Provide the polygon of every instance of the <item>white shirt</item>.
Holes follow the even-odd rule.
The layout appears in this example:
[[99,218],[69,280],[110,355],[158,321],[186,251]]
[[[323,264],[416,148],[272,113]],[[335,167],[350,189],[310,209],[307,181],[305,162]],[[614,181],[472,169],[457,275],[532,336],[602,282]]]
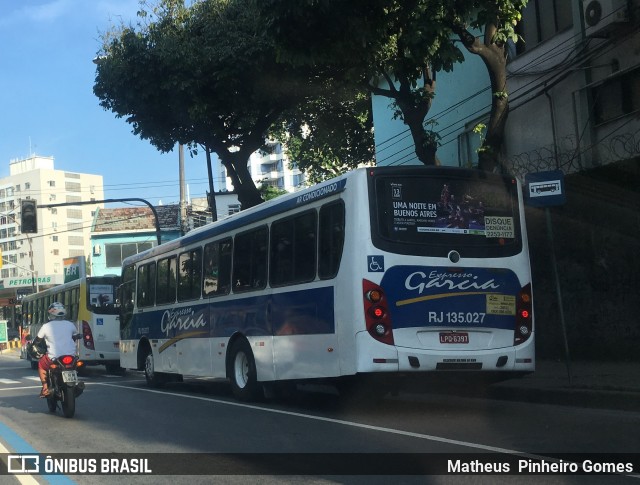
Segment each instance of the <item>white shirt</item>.
[[37,337],[44,338],[47,345],[47,353],[50,359],[64,355],[76,355],[76,344],[72,336],[77,333],[75,324],[67,320],[54,320],[46,323],[42,326],[38,332]]

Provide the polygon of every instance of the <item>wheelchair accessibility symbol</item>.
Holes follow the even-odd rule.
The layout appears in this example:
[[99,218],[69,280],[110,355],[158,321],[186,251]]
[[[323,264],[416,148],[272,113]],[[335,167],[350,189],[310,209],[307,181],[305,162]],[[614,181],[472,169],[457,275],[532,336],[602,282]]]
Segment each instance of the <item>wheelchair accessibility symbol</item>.
[[371,272],[384,272],[384,256],[380,255],[367,255],[368,271]]

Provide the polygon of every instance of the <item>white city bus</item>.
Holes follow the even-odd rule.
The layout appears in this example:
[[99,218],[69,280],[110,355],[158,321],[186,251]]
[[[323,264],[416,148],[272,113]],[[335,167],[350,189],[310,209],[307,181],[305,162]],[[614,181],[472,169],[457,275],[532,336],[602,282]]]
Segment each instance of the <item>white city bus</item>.
[[507,377],[534,371],[534,336],[531,279],[521,186],[515,178],[457,168],[383,167],[357,170],[294,194],[286,195],[191,232],[185,236],[130,257],[123,262],[120,366],[144,371],[150,386],[192,375],[229,379],[236,398],[253,399],[263,384],[333,378],[357,380],[356,376],[382,376],[395,381],[402,376],[460,371],[479,375],[491,372]]
[[[83,334],[83,339],[78,341],[78,354],[86,365],[105,365],[109,372],[120,372],[119,357],[119,309],[116,305],[116,293],[120,283],[120,275],[95,276],[87,276],[26,296],[22,300],[22,309],[23,327],[32,340],[42,325],[48,321],[47,308],[53,302],[57,301],[64,304],[68,319],[76,324],[79,333]],[[32,360],[26,351],[21,354],[21,358]],[[37,361],[31,361],[31,367],[37,367]]]

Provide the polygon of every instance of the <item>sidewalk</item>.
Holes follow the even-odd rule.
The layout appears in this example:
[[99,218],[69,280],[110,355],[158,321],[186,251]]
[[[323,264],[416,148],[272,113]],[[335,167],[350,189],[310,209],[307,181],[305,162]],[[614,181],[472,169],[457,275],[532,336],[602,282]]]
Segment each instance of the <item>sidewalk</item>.
[[499,398],[545,403],[640,411],[640,362],[570,362],[569,366],[563,361],[536,361],[536,372],[519,379],[513,379],[492,385],[490,393]]

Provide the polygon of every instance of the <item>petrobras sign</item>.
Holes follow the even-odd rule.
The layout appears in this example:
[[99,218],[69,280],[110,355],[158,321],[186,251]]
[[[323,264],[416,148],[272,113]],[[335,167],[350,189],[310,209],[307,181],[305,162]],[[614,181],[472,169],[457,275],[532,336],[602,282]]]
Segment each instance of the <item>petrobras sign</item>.
[[29,276],[16,278],[6,278],[0,280],[1,288],[19,288],[30,287],[38,285],[54,285],[61,284],[64,282],[61,275],[55,274],[57,275],[45,275],[34,278]]
[[77,280],[86,275],[86,264],[84,256],[78,257],[63,258],[64,268],[64,282],[66,283],[72,281]]

